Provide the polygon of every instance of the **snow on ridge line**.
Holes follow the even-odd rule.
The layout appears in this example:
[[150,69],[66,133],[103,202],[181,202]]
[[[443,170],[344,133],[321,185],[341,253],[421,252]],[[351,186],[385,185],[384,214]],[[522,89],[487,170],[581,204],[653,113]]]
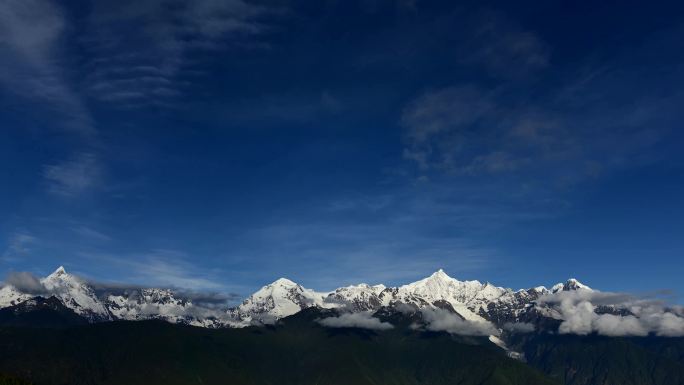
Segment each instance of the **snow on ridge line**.
[[[291,315],[309,307],[333,308],[347,306],[356,311],[368,311],[398,303],[414,304],[418,307],[445,307],[465,319],[479,322],[484,320],[490,304],[497,303],[510,307],[516,296],[534,290],[538,292],[546,289],[541,287],[515,292],[488,283],[483,284],[478,281],[460,281],[449,276],[440,269],[431,275],[418,281],[398,287],[362,284],[347,286],[325,293],[308,289],[286,278],[280,278],[265,286],[245,299],[241,304],[218,315],[219,318],[229,318],[225,322],[233,321],[243,324],[253,322],[268,322]],[[151,289],[159,292],[156,296],[142,295],[136,299],[120,296],[97,297],[93,289],[83,280],[66,272],[64,267],[60,266],[51,274],[40,281],[58,296],[67,307],[92,320],[163,318],[175,322],[199,323],[202,317],[215,317],[216,312],[201,311],[189,301],[180,301],[171,290]],[[5,307],[28,298],[8,285],[0,289],[0,307]],[[560,284],[558,290],[592,289],[571,278],[564,284]]]

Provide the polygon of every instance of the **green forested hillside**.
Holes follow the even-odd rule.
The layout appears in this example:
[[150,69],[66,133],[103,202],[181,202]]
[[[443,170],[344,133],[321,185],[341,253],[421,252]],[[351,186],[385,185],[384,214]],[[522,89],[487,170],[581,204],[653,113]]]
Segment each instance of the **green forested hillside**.
[[[0,327],[0,385],[23,384],[18,378],[37,384],[236,384],[304,384],[397,384],[564,385],[684,385],[684,338],[614,338],[595,336],[556,335],[544,333],[510,336],[510,346],[526,355],[527,364],[507,358],[503,351],[483,338],[452,337],[445,333],[418,332],[408,327],[408,320],[394,319],[395,329],[379,332],[360,329],[334,329],[321,327],[315,320],[323,314],[311,309],[283,319],[278,326],[213,330],[152,321],[138,322],[113,322],[89,325],[67,325],[46,310],[35,316],[11,319],[9,324]],[[58,319],[57,328],[34,327]],[[27,325],[15,326],[22,319]]]
[[684,385],[684,338],[644,337],[621,338],[617,337],[561,335],[538,334],[524,337],[518,343],[522,348],[529,363],[560,383],[572,385]]
[[463,343],[443,334],[425,334],[396,330],[385,332],[322,328],[304,315],[287,320],[284,326],[269,328],[253,328],[237,330],[212,330],[172,325],[160,322],[115,322],[61,329],[0,328],[0,372],[11,373],[39,384],[329,384],[417,384],[550,385],[555,383],[523,363],[507,358],[498,348]]

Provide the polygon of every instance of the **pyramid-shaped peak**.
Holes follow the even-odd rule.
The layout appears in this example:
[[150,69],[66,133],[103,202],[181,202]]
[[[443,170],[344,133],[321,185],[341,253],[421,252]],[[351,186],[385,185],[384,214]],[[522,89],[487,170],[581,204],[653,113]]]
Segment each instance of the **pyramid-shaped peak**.
[[41,282],[48,285],[48,289],[55,285],[85,285],[85,283],[80,277],[67,273],[66,269],[62,266],[59,266],[55,271],[46,277],[41,279]]
[[445,273],[443,269],[440,268],[440,269],[435,272],[430,276],[434,278],[447,279],[452,279],[450,276]]
[[278,286],[293,287],[298,286],[298,284],[286,278],[282,277],[278,279],[271,283],[271,286]]

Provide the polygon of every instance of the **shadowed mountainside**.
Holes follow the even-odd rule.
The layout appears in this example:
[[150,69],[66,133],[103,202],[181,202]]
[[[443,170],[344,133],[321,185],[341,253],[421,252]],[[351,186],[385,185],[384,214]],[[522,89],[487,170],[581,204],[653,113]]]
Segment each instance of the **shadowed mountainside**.
[[624,338],[537,333],[508,335],[509,348],[524,353],[527,363],[508,358],[503,350],[488,341],[486,337],[458,337],[443,333],[413,330],[413,320],[398,313],[382,315],[382,319],[393,324],[394,328],[381,331],[353,328],[325,328],[317,320],[337,314],[331,310],[310,308],[279,321],[276,325],[238,329],[211,329],[172,324],[161,321],[121,321],[90,324],[57,301],[50,299],[3,309],[0,319],[0,371],[0,384],[23,384],[15,376],[39,384],[375,384],[441,384],[532,385],[536,384],[597,385],[684,385],[684,338],[640,337]]
[[42,384],[338,384],[428,384],[549,385],[556,384],[534,369],[507,357],[502,351],[480,339],[458,340],[442,333],[423,333],[400,329],[378,332],[359,329],[334,329],[321,327],[315,320],[321,315],[315,311],[305,311],[284,320],[281,325],[270,327],[214,330],[176,325],[156,321],[103,323],[64,329],[0,328],[0,370]]

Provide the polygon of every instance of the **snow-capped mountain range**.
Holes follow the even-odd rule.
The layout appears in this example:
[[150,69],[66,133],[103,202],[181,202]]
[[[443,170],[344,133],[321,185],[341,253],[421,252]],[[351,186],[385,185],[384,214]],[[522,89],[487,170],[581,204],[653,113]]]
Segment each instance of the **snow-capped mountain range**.
[[500,326],[508,322],[528,322],[541,315],[551,318],[557,318],[552,309],[535,302],[543,296],[564,291],[593,290],[574,279],[555,285],[549,289],[543,286],[516,291],[477,281],[460,281],[449,276],[441,269],[424,279],[398,287],[374,286],[363,284],[342,287],[330,292],[318,292],[304,287],[286,278],[279,279],[263,287],[235,307],[226,309],[210,308],[195,304],[191,300],[178,295],[174,290],[150,288],[128,289],[116,293],[96,291],[89,283],[65,271],[62,266],[49,275],[39,281],[44,288],[44,293],[28,293],[8,284],[0,288],[0,308],[16,305],[39,296],[57,298],[68,308],[91,322],[157,319],[203,327],[240,327],[255,324],[269,324],[307,308],[338,309],[351,312],[374,312],[382,309],[408,305],[415,309],[444,309],[466,321],[481,322],[488,321]]

